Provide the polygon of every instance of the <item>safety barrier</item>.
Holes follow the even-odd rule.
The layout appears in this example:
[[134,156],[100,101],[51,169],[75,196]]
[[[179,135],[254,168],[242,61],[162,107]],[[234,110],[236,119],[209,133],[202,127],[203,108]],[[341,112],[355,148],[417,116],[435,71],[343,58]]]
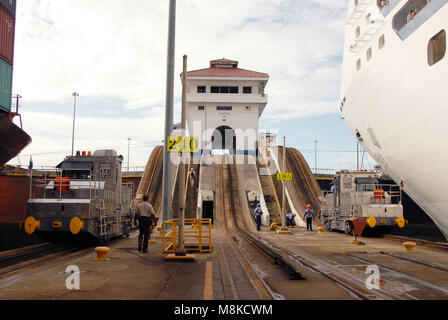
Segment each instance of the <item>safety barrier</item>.
[[[185,219],[184,232],[184,246],[186,252],[212,253],[212,223],[211,219]],[[177,248],[178,240],[178,219],[173,219],[167,221],[162,224],[163,253],[175,253]]]

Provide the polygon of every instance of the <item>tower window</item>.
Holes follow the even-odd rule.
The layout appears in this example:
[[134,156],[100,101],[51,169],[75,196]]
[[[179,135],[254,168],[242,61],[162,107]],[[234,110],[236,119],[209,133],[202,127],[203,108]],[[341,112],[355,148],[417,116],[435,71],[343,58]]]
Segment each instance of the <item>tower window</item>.
[[358,72],[361,68],[361,59],[358,59],[356,64],[356,68]]
[[219,111],[231,111],[232,109],[232,107],[230,106],[218,106],[217,109]]
[[206,93],[206,86],[198,86],[197,89],[197,93]]
[[205,107],[203,106],[198,106],[198,110],[201,111],[205,110]]
[[359,25],[356,29],[355,34],[356,38],[359,38],[360,36],[360,27]]
[[252,92],[252,87],[243,87],[243,93],[246,94],[251,94]]
[[441,30],[440,32],[435,35],[429,40],[428,47],[428,64],[431,66],[435,64],[444,58],[446,51],[446,34],[445,30]]
[[229,93],[229,87],[220,87],[220,93]]
[[227,94],[229,93],[234,94],[238,94],[239,92],[239,87],[235,86],[231,87],[227,86],[212,86],[211,89],[211,93],[220,93]]

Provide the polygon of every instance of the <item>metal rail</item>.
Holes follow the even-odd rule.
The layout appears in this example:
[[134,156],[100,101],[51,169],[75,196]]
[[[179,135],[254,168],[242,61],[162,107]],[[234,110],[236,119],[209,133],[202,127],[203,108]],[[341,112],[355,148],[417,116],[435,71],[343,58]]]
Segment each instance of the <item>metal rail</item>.
[[[230,177],[231,175],[229,169],[227,176],[229,184],[228,182],[227,186],[224,182],[224,164],[220,165],[219,164],[218,181],[221,191],[220,196],[221,204],[220,204],[223,211],[222,223],[223,229],[230,241],[229,243],[231,248],[247,275],[249,280],[259,296],[261,298],[279,300],[283,297],[273,292],[267,284],[258,274],[254,269],[252,265],[242,251],[235,238],[229,231],[226,222],[228,213],[233,217],[233,225],[236,226],[234,211],[234,203],[231,191],[233,187]],[[229,278],[230,285],[235,299],[239,299],[235,284],[232,276],[228,262],[224,259],[223,259]],[[225,195],[226,185],[230,192],[231,193],[227,193],[227,199],[229,203],[226,204]],[[220,245],[220,249],[224,254],[224,249]]]
[[31,251],[28,250],[23,252],[19,252],[11,255],[5,256],[0,259],[0,279],[8,278],[22,271],[49,263],[51,263],[53,260],[79,253],[90,253],[90,248],[82,247],[75,247],[75,248],[64,245],[57,245],[51,244],[44,247],[35,249]]
[[[316,213],[319,209],[320,207],[318,204],[319,202],[313,191],[311,186],[306,178],[306,176],[300,164],[300,160],[298,159],[296,154],[289,148],[285,148],[292,167],[293,171],[295,171],[295,175],[297,178],[297,183],[302,191],[305,197],[308,202],[313,208]],[[302,179],[300,179],[301,174],[303,176],[306,183],[308,187],[308,189],[306,187],[302,182]],[[310,191],[314,199],[311,199],[309,193]],[[307,190],[309,190],[309,192],[307,192]]]
[[425,266],[443,271],[448,272],[448,268],[445,268],[438,266],[430,264],[415,260],[399,256],[390,253],[384,252],[379,252],[380,254],[388,256],[402,260],[414,263]]
[[272,258],[280,267],[290,275],[292,279],[300,280],[304,279],[300,273],[288,262],[279,254],[267,246],[266,245],[263,240],[253,234],[246,231],[241,228],[235,216],[234,212],[236,211],[235,202],[234,200],[238,195],[234,193],[234,187],[239,188],[234,183],[232,175],[232,170],[234,170],[230,164],[228,164],[228,172],[230,197],[231,201],[232,212],[232,216],[234,224],[238,232],[248,241],[253,245],[262,250],[266,254]]
[[[367,264],[376,265],[382,268],[390,273],[394,276],[398,276],[404,278],[409,281],[412,282],[418,286],[424,287],[433,290],[437,291],[443,294],[448,297],[448,289],[420,279],[414,277],[408,274],[399,271],[389,267],[371,261],[364,258],[357,257],[349,254],[346,255],[353,259]],[[405,294],[410,298],[417,300],[417,298],[413,296]],[[393,295],[393,293],[390,293],[390,289],[387,294]]]
[[[152,183],[154,178],[158,163],[159,163],[159,159],[162,152],[162,148],[157,148],[158,150],[157,156],[155,161],[153,165],[153,169],[152,171],[150,180],[148,186],[147,195],[149,196],[150,192],[151,194],[151,189]],[[154,203],[152,200],[151,203]],[[154,197],[155,196],[151,197],[154,198]]]

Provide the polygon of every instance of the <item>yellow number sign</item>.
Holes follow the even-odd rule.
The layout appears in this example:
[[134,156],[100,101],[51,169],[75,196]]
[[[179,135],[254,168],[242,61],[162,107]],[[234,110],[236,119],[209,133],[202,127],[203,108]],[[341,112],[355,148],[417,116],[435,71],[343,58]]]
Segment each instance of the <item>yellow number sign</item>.
[[277,180],[280,181],[292,181],[292,173],[277,173]]
[[169,136],[167,142],[168,140],[168,152],[176,152],[174,153],[187,152],[195,153],[199,152],[199,138],[197,137],[189,137],[173,136]]

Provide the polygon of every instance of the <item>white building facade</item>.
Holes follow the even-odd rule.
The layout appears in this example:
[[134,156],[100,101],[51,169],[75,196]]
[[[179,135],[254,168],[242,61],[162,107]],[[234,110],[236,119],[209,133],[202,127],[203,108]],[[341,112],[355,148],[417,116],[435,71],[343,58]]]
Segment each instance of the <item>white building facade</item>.
[[213,150],[227,150],[233,154],[244,154],[255,155],[257,151],[259,120],[267,104],[267,96],[264,91],[269,78],[268,74],[238,68],[238,62],[226,59],[210,61],[210,68],[187,72],[187,118],[188,128],[191,136],[199,137],[200,143],[199,149],[201,153],[209,153]]

